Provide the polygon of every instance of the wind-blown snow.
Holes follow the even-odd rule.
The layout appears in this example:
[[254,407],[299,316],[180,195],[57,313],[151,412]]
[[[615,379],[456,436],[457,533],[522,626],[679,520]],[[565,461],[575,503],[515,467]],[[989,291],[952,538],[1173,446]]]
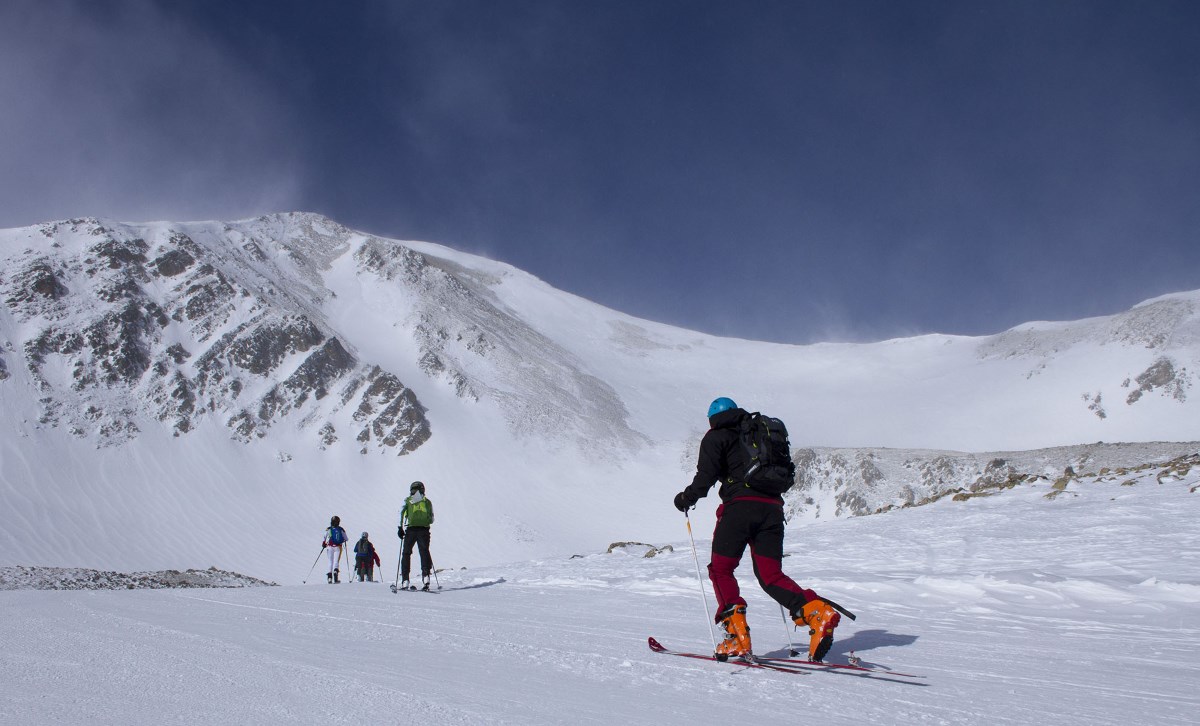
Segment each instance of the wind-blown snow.
[[[867,664],[925,677],[867,680],[849,673],[784,674],[651,654],[644,643],[651,634],[672,649],[711,650],[689,543],[676,538],[673,551],[645,559],[637,548],[440,573],[441,594],[393,593],[376,583],[214,590],[103,592],[0,592],[6,687],[0,696],[0,721],[35,725],[64,722],[106,724],[248,723],[351,724],[765,723],[782,719],[831,724],[896,723],[981,724],[1193,724],[1200,702],[1195,686],[1200,672],[1200,528],[1195,515],[1200,468],[1075,482],[1056,494],[1051,484],[1028,485],[1008,494],[790,528],[785,570],[858,613],[858,620],[840,625],[830,659],[843,662],[851,650]],[[740,571],[756,653],[783,656],[790,638],[777,607],[759,591],[746,567]],[[672,528],[683,534],[683,518],[675,515]]]

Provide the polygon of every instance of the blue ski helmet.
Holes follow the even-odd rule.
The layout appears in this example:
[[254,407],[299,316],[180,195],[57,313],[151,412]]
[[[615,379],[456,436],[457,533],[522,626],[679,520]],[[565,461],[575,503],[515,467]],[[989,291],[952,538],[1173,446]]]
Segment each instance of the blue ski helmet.
[[708,410],[708,417],[711,417],[721,412],[732,409],[737,408],[737,404],[732,399],[725,397],[719,397],[712,402]]

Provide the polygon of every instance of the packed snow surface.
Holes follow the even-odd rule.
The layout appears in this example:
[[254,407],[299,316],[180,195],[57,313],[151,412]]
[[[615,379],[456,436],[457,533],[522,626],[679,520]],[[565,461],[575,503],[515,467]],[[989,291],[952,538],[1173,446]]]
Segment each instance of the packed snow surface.
[[[788,720],[827,724],[1195,724],[1200,708],[1200,566],[1199,467],[1074,480],[1064,487],[1038,481],[992,496],[789,527],[785,571],[856,612],[859,619],[842,621],[829,660],[844,663],[852,651],[866,665],[924,676],[873,678],[842,672],[788,674],[651,653],[647,635],[673,649],[706,652],[712,648],[683,517],[672,550],[644,558],[644,547],[438,573],[441,593],[392,593],[381,583],[301,584],[303,570],[284,586],[220,590],[0,591],[5,688],[0,693],[0,723],[180,724],[219,723],[355,724],[770,723]],[[777,606],[760,593],[746,563],[740,571],[756,653],[779,656],[804,636],[786,629]],[[707,562],[708,540],[699,532],[700,563]],[[390,581],[395,560],[385,560],[384,577]]]

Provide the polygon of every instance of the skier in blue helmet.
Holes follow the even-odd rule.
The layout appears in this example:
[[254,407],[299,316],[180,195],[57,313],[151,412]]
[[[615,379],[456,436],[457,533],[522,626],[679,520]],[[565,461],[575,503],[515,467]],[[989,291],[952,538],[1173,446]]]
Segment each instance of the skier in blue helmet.
[[822,661],[832,645],[834,630],[841,620],[838,611],[814,591],[799,585],[782,571],[784,534],[784,500],[780,494],[766,493],[752,488],[746,478],[751,459],[741,441],[740,430],[744,420],[752,416],[727,397],[713,399],[708,411],[710,428],[701,441],[696,472],[692,482],[674,497],[674,507],[685,513],[717,483],[721,502],[716,512],[717,522],[713,536],[709,575],[718,604],[716,620],[726,631],[725,639],[717,646],[716,657],[721,660],[731,657],[752,657],[751,641],[745,615],[747,607],[734,574],[748,545],[751,551],[754,572],[762,589],[788,611],[795,624],[809,628],[810,638],[809,660]]

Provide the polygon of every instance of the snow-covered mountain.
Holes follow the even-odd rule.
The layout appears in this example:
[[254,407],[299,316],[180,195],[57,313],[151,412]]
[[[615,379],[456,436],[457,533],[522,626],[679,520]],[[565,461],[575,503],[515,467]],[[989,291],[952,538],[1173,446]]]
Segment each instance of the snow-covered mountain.
[[[139,569],[222,567],[278,580],[296,579],[316,555],[327,517],[338,513],[351,531],[370,530],[388,558],[396,510],[412,479],[424,480],[437,510],[433,554],[441,567],[595,550],[616,539],[676,539],[679,522],[669,500],[688,480],[708,401],[720,394],[788,421],[803,477],[789,504],[794,517],[855,514],[922,501],[979,479],[957,454],[1067,447],[1057,455],[962,455],[1013,476],[1060,476],[1090,442],[1200,441],[1200,411],[1191,392],[1200,360],[1200,291],[1166,295],[1114,316],[1073,322],[1032,323],[986,338],[931,335],[866,344],[782,345],[714,337],[629,317],[558,290],[510,266],[428,243],[381,240],[312,214],[285,214],[238,222],[121,224],[88,218],[0,232],[0,490],[9,519],[0,540],[0,564]],[[908,469],[930,485],[926,490],[895,473]],[[1129,459],[1161,457],[1141,449]],[[923,450],[887,454],[875,448]]]

